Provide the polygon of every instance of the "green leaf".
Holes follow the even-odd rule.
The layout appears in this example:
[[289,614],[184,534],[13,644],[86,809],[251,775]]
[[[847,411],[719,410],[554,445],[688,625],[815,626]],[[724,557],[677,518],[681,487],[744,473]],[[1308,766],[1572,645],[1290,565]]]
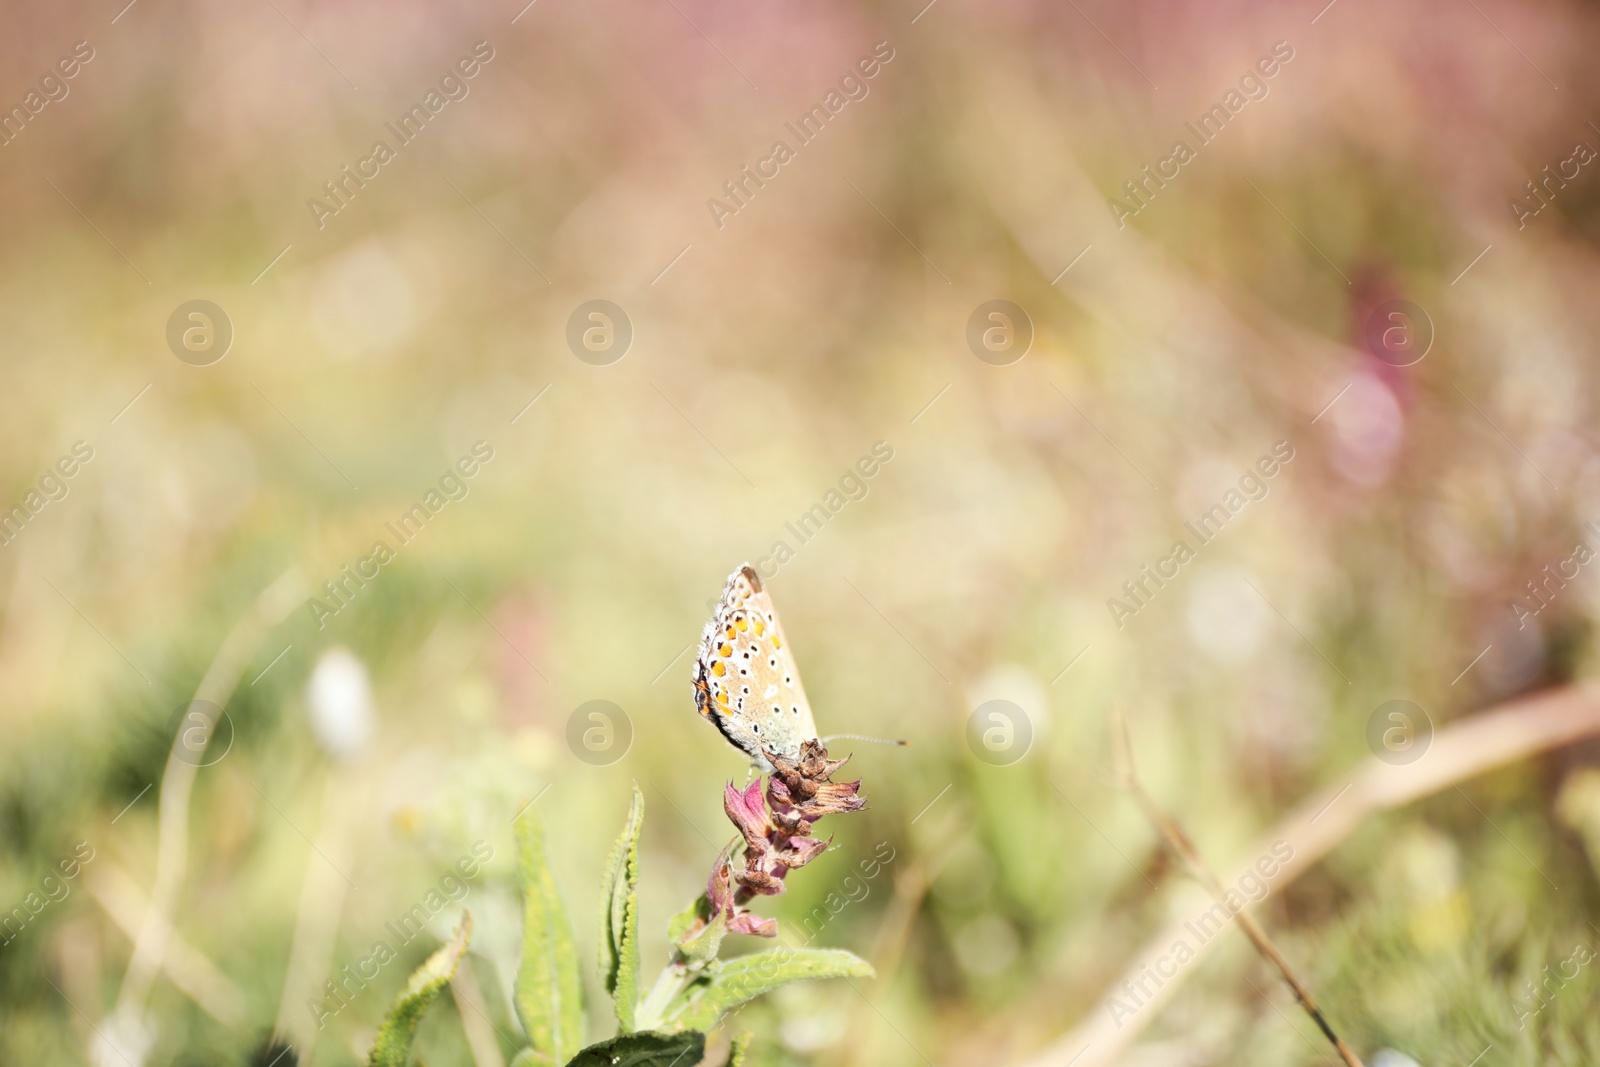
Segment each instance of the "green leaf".
[[754,1035],[749,1031],[742,1031],[731,1043],[726,1067],[741,1067],[744,1063],[748,1050]]
[[461,923],[451,940],[431,955],[411,976],[376,1035],[369,1057],[369,1067],[405,1067],[418,1025],[427,1009],[453,977],[470,941],[472,926],[470,913],[464,911]]
[[706,894],[701,894],[682,911],[668,920],[667,932],[669,940],[675,944],[680,942],[684,936],[694,925],[697,919],[704,919],[710,915],[710,905]]
[[634,1030],[639,981],[638,905],[637,890],[639,879],[638,845],[643,819],[643,795],[635,784],[628,819],[611,852],[601,885],[600,911],[599,966],[603,987],[613,999],[616,1017],[622,1030]]
[[689,987],[687,1004],[669,1017],[673,1029],[709,1030],[729,1010],[777,987],[799,980],[841,977],[863,977],[875,974],[871,966],[848,951],[836,950],[779,948],[730,960]]
[[578,957],[572,930],[549,864],[545,828],[536,809],[531,806],[516,824],[519,879],[525,900],[522,957],[515,986],[515,1008],[535,1053],[557,1064],[565,1063],[582,1045],[583,1015]]
[[536,1051],[531,1047],[525,1047],[512,1058],[509,1067],[549,1067],[553,1062],[549,1057]]
[[671,1034],[652,1032],[625,1034],[586,1048],[568,1063],[565,1067],[692,1067],[704,1057],[705,1035],[691,1030]]
[[[726,931],[727,918],[720,913],[713,914],[708,897],[703,893],[694,903],[669,921],[668,934],[682,960],[692,965],[702,965],[716,958]],[[694,928],[703,923],[699,930]]]

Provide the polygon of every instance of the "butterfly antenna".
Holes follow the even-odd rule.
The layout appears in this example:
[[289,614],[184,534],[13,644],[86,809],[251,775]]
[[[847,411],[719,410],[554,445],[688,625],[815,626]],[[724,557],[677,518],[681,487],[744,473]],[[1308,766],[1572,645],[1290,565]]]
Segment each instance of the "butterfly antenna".
[[912,742],[901,739],[888,739],[856,734],[837,734],[819,738],[819,740],[825,743],[835,740],[844,739],[861,741],[899,746],[909,746]]

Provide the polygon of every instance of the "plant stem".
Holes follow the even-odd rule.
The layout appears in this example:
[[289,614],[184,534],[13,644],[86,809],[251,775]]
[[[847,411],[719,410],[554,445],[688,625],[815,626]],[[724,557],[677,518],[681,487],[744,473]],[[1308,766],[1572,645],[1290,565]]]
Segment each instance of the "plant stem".
[[680,963],[670,962],[661,972],[648,994],[640,1004],[636,1014],[635,1028],[638,1032],[656,1029],[663,1021],[667,1008],[684,987],[688,976],[687,969]]
[[[118,994],[115,1012],[118,1027],[137,1024],[143,1019],[152,983],[164,960],[188,864],[189,813],[192,789],[199,767],[197,755],[181,756],[184,734],[181,728],[174,736],[158,794],[156,857],[154,883]],[[228,633],[199,684],[192,702],[205,702],[221,708],[228,703],[261,639],[306,598],[305,582],[298,569],[292,567],[264,590]]]

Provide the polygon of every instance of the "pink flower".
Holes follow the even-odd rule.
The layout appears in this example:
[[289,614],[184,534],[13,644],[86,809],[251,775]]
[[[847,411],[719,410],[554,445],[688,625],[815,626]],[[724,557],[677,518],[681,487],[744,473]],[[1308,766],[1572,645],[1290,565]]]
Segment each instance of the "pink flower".
[[774,828],[763,801],[760,780],[754,780],[742,791],[729,782],[725,787],[724,803],[725,813],[740,831],[749,847],[755,848]]
[[731,861],[732,843],[718,858],[708,882],[707,897],[713,913],[725,917],[728,931],[775,937],[778,923],[744,910],[742,906],[757,895],[776,895],[784,891],[786,873],[810,862],[832,842],[812,837],[814,824],[826,815],[856,811],[865,806],[865,799],[858,794],[860,782],[834,783],[828,779],[846,760],[828,760],[825,747],[818,741],[807,741],[796,760],[769,751],[765,754],[775,769],[765,785],[758,779],[742,790],[730,783],[724,787],[724,812],[744,838],[743,867],[736,869]]

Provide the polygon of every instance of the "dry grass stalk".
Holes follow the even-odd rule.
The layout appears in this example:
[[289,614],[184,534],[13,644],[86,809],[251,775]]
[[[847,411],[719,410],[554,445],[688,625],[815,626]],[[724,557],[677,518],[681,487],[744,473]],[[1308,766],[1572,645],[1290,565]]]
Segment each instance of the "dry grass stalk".
[[[1125,718],[1118,709],[1112,712],[1112,732],[1119,758],[1119,775],[1121,782],[1135,797],[1151,822],[1193,875],[1217,901],[1226,907],[1224,886],[1183,829],[1153,798],[1138,779]],[[1362,1061],[1336,1033],[1305,985],[1265,931],[1248,912],[1241,910],[1235,916],[1239,926],[1259,953],[1275,966],[1306,1012],[1333,1045],[1348,1067],[1363,1067]]]
[[[1258,856],[1276,841],[1292,841],[1295,852],[1274,880],[1280,890],[1296,880],[1375,814],[1399,808],[1458,783],[1549,750],[1600,735],[1600,684],[1582,684],[1533,694],[1487,710],[1438,730],[1425,757],[1412,765],[1394,766],[1372,757],[1359,764],[1348,777],[1334,781],[1302,803],[1262,835],[1248,855]],[[1115,1062],[1196,969],[1190,965],[1156,991],[1138,1014],[1118,1029],[1102,1011],[1092,1014],[1019,1067],[1107,1067]],[[1114,994],[1123,980],[1136,980],[1147,961],[1153,961],[1185,932],[1181,916],[1160,927],[1130,958],[1129,966],[1109,984],[1097,1003]],[[1197,958],[1203,958],[1216,940],[1197,947]],[[1255,868],[1243,864],[1234,874],[1234,881]]]

